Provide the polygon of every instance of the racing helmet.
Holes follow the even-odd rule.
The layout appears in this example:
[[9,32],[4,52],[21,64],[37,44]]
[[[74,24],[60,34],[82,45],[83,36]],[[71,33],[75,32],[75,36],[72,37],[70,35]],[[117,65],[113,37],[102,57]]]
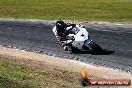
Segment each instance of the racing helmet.
[[64,23],[64,22],[60,20],[56,22],[56,27],[58,35],[59,36],[63,36],[63,32],[64,34],[66,30],[66,23]]
[[59,30],[65,30],[66,28],[66,24],[62,21],[60,20],[56,22],[56,28]]

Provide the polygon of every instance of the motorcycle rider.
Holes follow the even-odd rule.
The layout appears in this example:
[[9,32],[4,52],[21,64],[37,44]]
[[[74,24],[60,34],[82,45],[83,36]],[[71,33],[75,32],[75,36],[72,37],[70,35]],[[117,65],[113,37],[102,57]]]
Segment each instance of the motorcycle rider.
[[[83,36],[88,37],[87,35],[88,35],[86,31],[84,30],[83,29],[84,26],[79,24],[79,25],[74,24],[76,23],[65,23],[64,21],[60,20],[56,22],[56,26],[52,29],[57,39],[62,45],[65,51],[66,50],[67,51],[68,50],[68,46],[64,44],[68,41],[66,40],[68,40],[66,36],[70,33],[68,32],[72,32],[74,27],[78,27],[78,31],[80,31],[80,29],[83,33],[82,37]],[[76,29],[75,31],[77,31]]]
[[66,29],[68,26],[68,24],[61,20],[60,20],[56,22],[56,26],[52,29],[57,39],[62,45],[64,48],[64,50],[67,50],[67,46],[65,44],[64,46],[64,41],[68,40],[66,38]]

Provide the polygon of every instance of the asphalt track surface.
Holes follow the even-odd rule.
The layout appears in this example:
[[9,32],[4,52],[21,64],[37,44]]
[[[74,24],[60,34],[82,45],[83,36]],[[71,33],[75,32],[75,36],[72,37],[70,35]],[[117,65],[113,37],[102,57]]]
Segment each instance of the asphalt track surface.
[[91,35],[92,36],[94,41],[101,46],[104,50],[101,54],[97,55],[94,55],[89,52],[86,53],[86,52],[76,54],[64,51],[60,44],[57,41],[52,31],[52,29],[55,23],[53,22],[37,22],[9,21],[0,21],[0,45],[6,45],[16,47],[22,49],[29,50],[33,50],[38,51],[45,54],[62,57],[66,58],[73,59],[84,62],[96,65],[98,66],[99,65],[108,67],[116,69],[123,70],[128,72],[132,72],[132,25],[124,25],[104,24],[96,24],[84,23],[84,24],[88,31]]

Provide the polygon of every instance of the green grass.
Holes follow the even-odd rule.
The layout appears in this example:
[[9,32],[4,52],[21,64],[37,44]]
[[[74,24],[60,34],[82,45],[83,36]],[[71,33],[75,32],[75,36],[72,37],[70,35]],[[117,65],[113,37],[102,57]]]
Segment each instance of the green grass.
[[132,20],[132,0],[0,0],[0,17],[5,17],[22,18],[26,18],[31,19],[29,18],[42,19],[46,19],[50,20],[55,19],[76,20],[83,20],[92,21],[90,20],[99,21],[114,21],[123,22],[121,21],[131,22]]
[[35,78],[28,75],[30,74],[38,72],[36,71],[38,70],[22,65],[15,64],[13,63],[8,62],[10,61],[4,60],[0,60],[0,88],[37,88],[38,84],[36,83],[35,85],[35,83],[32,85],[30,85],[31,82],[29,81],[34,79]]
[[[42,70],[41,68],[39,68],[26,65],[28,64],[23,64],[17,63],[8,59],[4,58],[0,58],[0,88],[50,88],[54,87],[55,88],[61,88],[65,87],[70,88],[72,86],[75,88],[79,87],[80,88],[80,85],[78,81],[78,77],[81,77],[81,75],[79,73],[71,72],[64,70],[59,69],[55,67],[52,67],[52,71],[46,64],[45,67],[43,67],[47,69]],[[29,62],[33,64],[35,63],[31,62]],[[23,60],[22,62],[24,62]],[[77,77],[75,77],[76,75]],[[40,65],[41,67],[41,64]]]

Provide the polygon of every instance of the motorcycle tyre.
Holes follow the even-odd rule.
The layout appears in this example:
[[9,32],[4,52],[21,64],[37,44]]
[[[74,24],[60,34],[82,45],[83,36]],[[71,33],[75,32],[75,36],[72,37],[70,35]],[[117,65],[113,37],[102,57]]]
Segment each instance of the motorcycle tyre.
[[94,54],[98,54],[102,53],[102,49],[96,42],[92,42],[89,44],[92,49],[92,50]]

